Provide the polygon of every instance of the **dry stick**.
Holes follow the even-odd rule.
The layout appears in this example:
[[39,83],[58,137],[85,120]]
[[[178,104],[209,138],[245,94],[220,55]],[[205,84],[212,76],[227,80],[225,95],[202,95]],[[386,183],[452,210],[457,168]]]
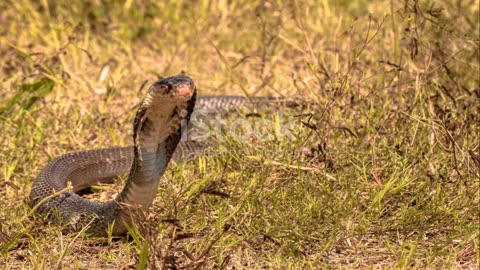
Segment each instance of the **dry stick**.
[[66,255],[67,254],[67,250],[69,250],[73,244],[74,243],[75,243],[77,238],[88,229],[91,224],[95,219],[95,217],[93,217],[75,236],[70,242],[67,246],[63,251],[54,269],[60,269],[61,264],[62,260]]

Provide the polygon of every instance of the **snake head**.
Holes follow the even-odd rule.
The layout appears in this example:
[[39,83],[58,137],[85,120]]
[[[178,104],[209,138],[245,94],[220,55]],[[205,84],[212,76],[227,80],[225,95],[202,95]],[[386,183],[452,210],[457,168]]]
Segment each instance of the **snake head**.
[[149,91],[152,95],[167,98],[179,99],[184,101],[190,99],[193,95],[196,89],[195,85],[193,81],[190,77],[183,75],[176,76],[161,79],[157,81],[150,87]]

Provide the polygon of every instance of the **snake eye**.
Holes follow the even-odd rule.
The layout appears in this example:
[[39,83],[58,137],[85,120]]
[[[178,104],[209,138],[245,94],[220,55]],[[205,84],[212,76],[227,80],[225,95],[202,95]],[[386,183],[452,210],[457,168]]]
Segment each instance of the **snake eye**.
[[162,94],[166,94],[170,93],[171,89],[171,85],[167,84],[161,84],[161,92]]

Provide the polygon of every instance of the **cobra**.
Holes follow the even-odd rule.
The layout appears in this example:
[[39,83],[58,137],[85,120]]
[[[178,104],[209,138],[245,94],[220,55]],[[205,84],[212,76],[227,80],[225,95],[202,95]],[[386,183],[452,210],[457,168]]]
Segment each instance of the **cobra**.
[[[43,213],[57,212],[62,222],[74,229],[81,226],[89,225],[87,231],[99,235],[106,235],[109,226],[113,225],[111,231],[113,235],[123,235],[131,223],[132,217],[137,218],[140,212],[147,210],[154,200],[159,182],[181,138],[182,129],[187,123],[194,108],[196,99],[196,87],[192,79],[184,75],[180,75],[156,81],[149,89],[142,101],[136,114],[133,126],[133,147],[117,147],[76,152],[61,156],[51,161],[40,173],[32,187],[29,199],[29,203],[32,207],[38,204],[37,211]],[[106,203],[94,203],[75,193],[101,179],[112,178],[130,171],[123,189],[114,200]],[[67,188],[69,180],[72,184],[73,190],[55,196],[51,195]]]
[[[183,75],[157,80],[149,89],[140,104],[133,125],[133,146],[89,150],[69,153],[52,160],[43,169],[33,184],[28,202],[40,213],[49,214],[56,211],[61,222],[67,225],[67,230],[77,230],[87,225],[87,231],[96,235],[105,236],[110,225],[112,235],[121,235],[126,233],[133,220],[138,220],[151,205],[155,197],[160,179],[172,157],[184,156],[179,151],[191,151],[187,144],[179,142],[194,109],[201,109],[213,113],[232,111],[241,106],[259,106],[264,103],[280,102],[289,107],[296,107],[297,103],[286,100],[268,97],[247,98],[239,96],[206,96],[197,98],[197,89],[192,79]],[[114,200],[104,203],[94,203],[80,196],[77,192],[103,179],[115,178],[128,173],[126,184]],[[72,182],[73,190],[62,192],[68,188],[68,182]]]

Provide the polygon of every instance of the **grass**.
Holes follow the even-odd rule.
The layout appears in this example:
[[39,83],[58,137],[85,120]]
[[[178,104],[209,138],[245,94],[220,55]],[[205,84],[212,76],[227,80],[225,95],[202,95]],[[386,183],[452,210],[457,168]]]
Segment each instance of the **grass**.
[[[479,265],[480,100],[479,9],[478,1],[314,1],[245,1],[232,3],[203,1],[80,1],[64,4],[53,1],[6,0],[0,4],[0,55],[2,59],[0,101],[0,155],[2,178],[0,224],[1,265],[6,269],[187,269],[204,268],[208,269],[409,268],[477,269]],[[258,140],[251,136],[239,141],[229,134],[209,154],[187,163],[170,164],[146,221],[131,227],[130,238],[102,239],[86,236],[83,232],[62,234],[61,227],[31,213],[24,201],[36,176],[50,159],[71,151],[130,144],[135,104],[141,99],[148,85],[158,78],[177,74],[182,71],[194,78],[201,94],[273,95],[300,98],[318,104],[294,111],[279,107],[283,115],[259,112],[263,119],[277,123],[262,127],[273,134],[285,122],[295,120],[290,129],[292,136],[276,136],[272,141]],[[106,200],[121,188],[121,182],[100,189],[98,197]],[[252,127],[262,120],[247,118]]]

